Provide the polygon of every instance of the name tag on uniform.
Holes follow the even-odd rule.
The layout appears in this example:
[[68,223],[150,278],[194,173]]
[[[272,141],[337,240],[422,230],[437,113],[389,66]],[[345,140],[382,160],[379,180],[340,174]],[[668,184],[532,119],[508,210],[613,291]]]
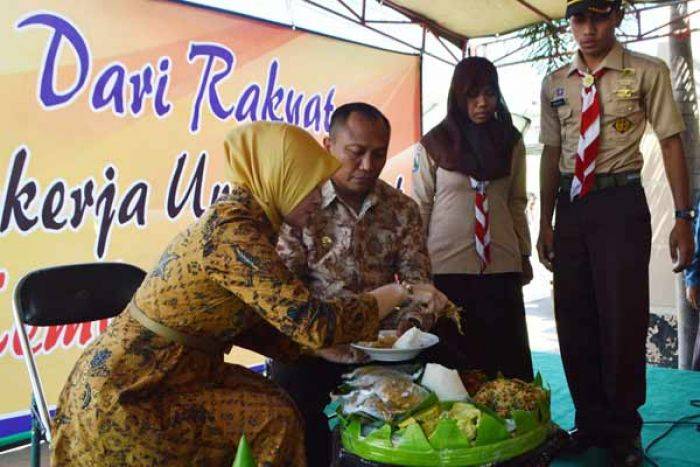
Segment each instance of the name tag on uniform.
[[554,92],[554,96],[550,103],[550,107],[555,108],[560,107],[566,104],[565,91],[563,87],[558,87],[560,88],[555,88]]

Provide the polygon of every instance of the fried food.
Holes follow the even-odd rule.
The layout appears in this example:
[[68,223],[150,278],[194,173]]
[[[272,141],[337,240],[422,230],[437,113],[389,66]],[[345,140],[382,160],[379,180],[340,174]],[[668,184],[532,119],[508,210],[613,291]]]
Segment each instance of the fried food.
[[500,416],[504,418],[510,418],[511,411],[515,410],[532,411],[536,410],[541,401],[547,401],[547,392],[542,388],[533,384],[530,384],[518,379],[504,379],[500,378],[483,385],[474,398],[474,401],[495,411]]

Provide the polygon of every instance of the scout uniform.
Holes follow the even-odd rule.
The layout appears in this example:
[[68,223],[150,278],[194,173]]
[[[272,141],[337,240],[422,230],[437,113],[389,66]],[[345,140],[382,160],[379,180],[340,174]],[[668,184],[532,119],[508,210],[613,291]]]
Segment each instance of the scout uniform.
[[[554,251],[555,312],[563,362],[576,410],[576,427],[614,439],[634,438],[640,433],[642,420],[637,410],[645,401],[645,349],[649,312],[649,265],[651,237],[650,215],[640,177],[643,161],[639,146],[648,121],[660,141],[684,131],[683,121],[674,103],[668,67],[661,60],[626,50],[617,42],[596,70],[588,70],[578,52],[571,64],[554,71],[543,80],[541,98],[541,141],[544,145],[561,148],[560,164],[561,184],[557,200]],[[593,165],[577,167],[577,152],[586,152],[597,149]],[[595,176],[581,180],[580,174],[591,171]]]

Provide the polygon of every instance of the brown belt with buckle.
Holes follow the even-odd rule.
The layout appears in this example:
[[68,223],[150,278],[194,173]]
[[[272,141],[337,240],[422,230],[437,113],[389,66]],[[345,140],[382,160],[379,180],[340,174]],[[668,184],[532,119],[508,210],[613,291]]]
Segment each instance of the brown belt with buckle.
[[198,350],[206,353],[219,355],[226,352],[228,346],[214,338],[207,338],[196,336],[186,334],[159,323],[146,315],[132,300],[127,308],[131,316],[144,327],[155,334],[166,339],[184,346]]
[[[638,171],[629,171],[625,172],[615,173],[612,174],[608,173],[596,174],[593,185],[590,191],[596,191],[615,187],[634,186],[642,186],[641,177],[641,173]],[[573,174],[561,174],[559,186],[560,192],[566,194],[570,193],[573,179]]]

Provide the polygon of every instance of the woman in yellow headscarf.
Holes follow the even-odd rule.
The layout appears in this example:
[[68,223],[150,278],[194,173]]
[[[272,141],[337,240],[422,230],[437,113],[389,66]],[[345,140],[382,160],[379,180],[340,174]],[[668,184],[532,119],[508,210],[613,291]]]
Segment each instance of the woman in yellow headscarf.
[[[130,305],[81,356],[61,394],[53,425],[52,465],[231,465],[240,438],[244,433],[260,465],[303,467],[305,460],[303,427],[291,399],[271,382],[241,366],[224,363],[224,354],[235,344],[277,359],[294,358],[302,346],[315,349],[360,340],[374,340],[378,334],[378,322],[407,296],[403,287],[389,284],[368,294],[326,302],[315,300],[304,285],[287,270],[275,251],[276,237],[281,221],[301,228],[320,201],[319,187],[340,165],[305,132],[293,126],[260,122],[236,128],[228,135],[225,145],[233,188],[230,194],[218,200],[199,220],[174,239],[136,293]],[[427,289],[426,299],[443,300],[442,296]]]

